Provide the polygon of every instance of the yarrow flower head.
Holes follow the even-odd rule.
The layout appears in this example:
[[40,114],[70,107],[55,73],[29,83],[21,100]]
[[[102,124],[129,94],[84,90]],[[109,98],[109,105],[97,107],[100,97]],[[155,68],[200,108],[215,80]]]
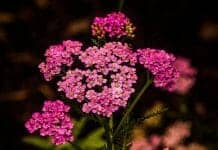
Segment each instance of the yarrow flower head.
[[135,28],[128,17],[127,17],[121,12],[112,12],[114,13],[107,14],[106,17],[95,17],[95,18],[91,26],[92,35],[97,38],[100,39],[105,37],[108,36],[111,38],[119,38],[124,36],[129,37],[134,37],[134,34]]
[[134,92],[133,85],[137,79],[136,70],[133,66],[137,63],[137,55],[129,48],[127,44],[123,44],[119,42],[107,42],[103,47],[99,48],[95,46],[93,47],[89,47],[83,52],[79,56],[79,60],[84,64],[85,68],[81,69],[69,70],[66,74],[66,76],[62,77],[62,80],[58,82],[58,90],[65,92],[66,97],[70,99],[75,99],[79,102],[83,104],[82,110],[86,113],[94,113],[105,116],[110,117],[112,113],[116,111],[121,107],[125,107],[130,96]]
[[170,54],[163,50],[160,50],[147,48],[145,49],[140,49],[137,51],[139,59],[139,63],[141,64],[147,69],[154,75],[154,80],[153,80],[155,87],[158,87],[168,89],[166,90],[171,91],[175,90],[175,84],[179,77],[179,73],[176,68],[175,69],[174,63],[176,59],[173,54]]
[[55,145],[63,144],[69,141],[73,141],[75,139],[72,135],[72,129],[74,125],[71,120],[71,118],[65,113],[68,113],[70,108],[69,106],[64,104],[63,102],[59,100],[53,101],[47,100],[46,102],[45,100],[42,110],[42,112],[37,112],[33,113],[32,117],[25,123],[25,126],[30,133],[32,133],[38,130],[39,130],[41,136],[50,136],[51,138],[52,143],[57,144]]
[[63,65],[70,66],[72,65],[74,61],[72,57],[71,56],[72,54],[76,55],[80,54],[81,46],[82,48],[82,43],[81,43],[77,41],[73,41],[67,40],[68,41],[63,41],[63,43],[59,45],[55,45],[51,46],[47,49],[45,53],[46,59],[45,61],[39,64],[40,72],[44,74],[44,77],[46,81],[50,81],[54,75],[56,75],[60,73],[61,71],[61,66]]
[[197,69],[191,66],[191,63],[189,59],[182,57],[177,57],[175,62],[174,64],[177,70],[179,71],[180,75],[180,76],[178,80],[175,85],[175,91],[176,93],[184,95],[184,94],[188,93],[190,89],[191,89],[194,84],[196,79]]

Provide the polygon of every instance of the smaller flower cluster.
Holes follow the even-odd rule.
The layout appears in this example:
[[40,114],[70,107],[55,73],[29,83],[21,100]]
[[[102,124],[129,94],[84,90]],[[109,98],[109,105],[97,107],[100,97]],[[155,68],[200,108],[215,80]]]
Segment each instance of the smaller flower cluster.
[[154,75],[154,79],[153,81],[155,86],[167,89],[168,91],[172,91],[175,90],[175,84],[177,80],[179,77],[179,73],[175,67],[174,64],[176,58],[175,58],[173,54],[170,54],[163,50],[159,50],[147,48],[145,49],[140,49],[136,52],[138,52],[139,59],[139,63],[143,65],[147,69]]
[[119,38],[123,36],[132,37],[134,37],[134,34],[135,28],[132,23],[131,23],[129,18],[125,16],[126,15],[121,12],[115,12],[111,13],[106,15],[108,16],[104,17],[95,17],[95,18],[91,26],[92,34],[93,36],[98,38],[100,39],[106,37],[104,36],[108,36],[112,38],[114,37]]
[[44,74],[44,76],[45,80],[49,81],[51,80],[53,76],[59,74],[61,71],[61,67],[62,65],[71,66],[73,63],[73,59],[71,55],[73,54],[76,55],[80,54],[81,46],[82,48],[82,43],[81,43],[77,41],[73,41],[67,40],[68,41],[63,41],[63,43],[59,45],[55,45],[51,46],[46,50],[45,54],[46,58],[45,62],[43,62],[39,64],[40,72]]
[[73,124],[70,118],[66,113],[69,112],[70,108],[69,106],[65,105],[62,101],[58,100],[54,101],[47,100],[46,102],[45,100],[41,113],[37,112],[33,113],[32,117],[25,123],[25,127],[27,128],[30,133],[32,133],[38,130],[39,130],[41,136],[51,136],[51,142],[57,145],[65,143],[68,141],[73,141],[74,139],[72,135],[72,131],[71,131],[74,125]]
[[191,89],[195,82],[196,78],[195,75],[196,77],[197,72],[196,68],[192,67],[191,64],[190,60],[186,58],[182,57],[177,57],[175,62],[174,64],[177,70],[179,71],[180,75],[180,76],[178,80],[176,83],[175,88],[175,92],[182,95],[186,94]]

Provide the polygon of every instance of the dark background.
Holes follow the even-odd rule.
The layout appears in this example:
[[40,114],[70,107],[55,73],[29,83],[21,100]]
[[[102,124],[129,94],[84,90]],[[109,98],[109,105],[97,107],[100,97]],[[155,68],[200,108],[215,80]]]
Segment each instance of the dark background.
[[[32,149],[31,147],[22,143],[21,140],[23,136],[28,135],[24,127],[25,120],[30,116],[32,112],[39,110],[45,98],[56,98],[57,93],[48,83],[44,81],[38,70],[37,66],[43,58],[43,54],[45,50],[49,45],[57,43],[65,39],[73,39],[90,42],[89,24],[94,16],[99,15],[103,15],[109,12],[116,10],[118,6],[118,0],[16,0],[0,0],[0,66],[1,70],[0,93],[0,149]],[[218,138],[217,100],[218,69],[217,57],[218,39],[218,10],[215,1],[209,0],[205,1],[201,0],[196,1],[192,0],[125,0],[123,11],[132,19],[137,28],[136,38],[133,42],[136,47],[150,47],[167,49],[175,54],[187,57],[191,59],[193,64],[198,70],[197,83],[193,88],[187,102],[190,110],[187,118],[191,119],[197,124],[195,132],[195,138],[202,143],[209,145],[210,149],[218,149],[216,142]],[[200,105],[203,110],[200,114],[195,109],[195,105]],[[168,102],[173,106],[175,102]]]

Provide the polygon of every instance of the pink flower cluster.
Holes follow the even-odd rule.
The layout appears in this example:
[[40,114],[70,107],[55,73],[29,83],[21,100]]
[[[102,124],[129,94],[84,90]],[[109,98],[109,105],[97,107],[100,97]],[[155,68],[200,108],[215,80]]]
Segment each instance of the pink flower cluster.
[[131,23],[129,18],[128,18],[121,12],[114,12],[112,13],[106,15],[108,16],[104,17],[95,17],[95,18],[91,26],[92,34],[95,37],[100,38],[98,39],[103,38],[106,36],[108,36],[112,38],[114,37],[119,38],[123,36],[132,37],[134,37],[134,34],[135,28],[132,23]]
[[163,142],[164,146],[171,147],[173,147],[179,144],[180,144],[181,141],[186,138],[190,136],[190,124],[186,122],[177,122],[175,123],[168,128],[164,136],[163,137]]
[[141,64],[147,69],[154,75],[154,79],[153,81],[155,86],[167,89],[168,91],[172,91],[175,90],[175,84],[177,81],[179,77],[179,73],[175,67],[174,64],[176,57],[175,59],[174,55],[170,54],[163,50],[159,50],[147,48],[145,49],[140,49],[136,52],[138,52],[139,62]]
[[175,92],[179,94],[183,95],[189,92],[189,91],[192,87],[194,85],[196,77],[195,79],[195,77],[197,73],[197,72],[196,68],[192,67],[191,64],[190,60],[186,58],[182,57],[178,57],[175,62],[174,64],[177,70],[179,71],[180,75],[179,79],[178,80],[175,85]]
[[[69,66],[73,64],[73,60],[72,56],[77,56],[79,62],[84,64],[84,68],[76,68],[73,70],[68,70],[65,76],[57,83],[58,87],[58,91],[64,92],[67,98],[74,99],[83,104],[82,110],[87,113],[94,113],[105,116],[110,117],[112,113],[116,111],[121,107],[125,107],[130,96],[134,92],[133,85],[137,79],[135,64],[139,61],[146,68],[151,71],[154,76],[154,82],[155,86],[165,88],[172,92],[175,83],[178,77],[178,73],[173,64],[175,60],[174,56],[162,50],[148,49],[139,49],[136,54],[129,46],[120,42],[107,42],[104,46],[99,48],[95,46],[89,47],[84,51],[81,50],[82,42],[67,40],[69,41],[64,41],[62,45],[51,46],[46,52],[46,63],[42,62],[39,66],[47,81],[49,80],[55,75],[61,72],[61,65],[65,64]],[[43,66],[51,66],[49,70],[48,68]]]
[[149,137],[142,137],[134,138],[131,145],[130,150],[157,150],[161,148],[159,147],[165,147],[169,149],[174,149],[182,145],[182,141],[186,138],[190,136],[190,124],[186,122],[185,122],[177,121],[179,122],[175,122],[173,125],[169,126],[169,127],[163,135],[156,135],[154,134]]
[[70,118],[66,113],[69,112],[70,107],[66,105],[61,101],[59,100],[53,101],[47,100],[45,102],[41,112],[42,113],[38,112],[33,113],[32,117],[25,123],[25,127],[27,128],[30,133],[32,133],[38,130],[39,130],[41,136],[51,136],[51,142],[57,145],[65,143],[68,141],[73,141],[74,139],[72,135],[72,131],[71,131],[74,125],[73,124]]
[[[69,70],[66,75],[67,76],[62,77],[62,80],[58,82],[58,90],[65,92],[66,96],[70,99],[75,99],[80,103],[84,101],[82,109],[85,113],[90,113],[90,112],[109,117],[116,111],[121,107],[125,107],[130,96],[134,92],[133,85],[137,79],[136,70],[133,66],[137,63],[137,55],[125,44],[118,42],[108,42],[102,48],[94,47],[90,47],[80,54],[79,57],[80,61],[85,64],[86,69],[81,69]],[[100,87],[101,91],[96,91],[96,87]]]
[[161,137],[157,135],[153,135],[148,139],[143,137],[136,139],[133,140],[131,145],[130,150],[156,150],[158,149],[160,144],[161,144]]
[[73,59],[71,56],[72,54],[76,55],[80,54],[81,46],[82,48],[82,43],[81,43],[77,41],[73,41],[67,40],[69,41],[63,41],[63,43],[59,45],[55,45],[51,46],[46,50],[45,54],[46,58],[45,62],[43,62],[39,64],[40,72],[44,74],[44,76],[45,80],[50,81],[54,75],[56,75],[60,73],[61,71],[61,67],[62,65],[71,66],[73,63]]

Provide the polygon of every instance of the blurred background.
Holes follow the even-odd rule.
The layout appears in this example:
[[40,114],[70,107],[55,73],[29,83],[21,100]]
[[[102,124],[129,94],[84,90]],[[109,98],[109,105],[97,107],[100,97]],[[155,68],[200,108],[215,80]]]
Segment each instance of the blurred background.
[[[43,76],[39,73],[38,65],[43,59],[43,55],[47,47],[52,44],[55,44],[67,39],[74,39],[82,41],[88,45],[90,42],[90,30],[89,26],[94,16],[100,16],[112,11],[117,10],[119,0],[21,0],[17,1],[11,0],[0,0],[0,66],[1,70],[0,102],[0,149],[35,149],[31,146],[22,142],[22,138],[28,134],[24,127],[25,120],[30,117],[31,113],[40,110],[44,100],[51,98],[57,98],[58,94],[53,86],[44,81]],[[195,84],[191,89],[188,94],[167,93],[158,89],[151,90],[144,96],[146,100],[140,102],[136,113],[144,113],[145,111],[158,104],[164,105],[169,108],[162,121],[163,126],[167,126],[167,124],[176,120],[187,120],[192,122],[193,129],[191,138],[200,143],[206,145],[209,149],[214,150],[218,149],[218,133],[217,104],[218,64],[217,60],[218,40],[218,11],[216,3],[212,0],[203,1],[185,0],[143,0],[125,0],[123,11],[130,18],[137,28],[136,33],[136,37],[133,41],[133,45],[137,48],[144,47],[149,47],[165,49],[179,56],[185,57],[191,60],[191,63],[198,71]]]

